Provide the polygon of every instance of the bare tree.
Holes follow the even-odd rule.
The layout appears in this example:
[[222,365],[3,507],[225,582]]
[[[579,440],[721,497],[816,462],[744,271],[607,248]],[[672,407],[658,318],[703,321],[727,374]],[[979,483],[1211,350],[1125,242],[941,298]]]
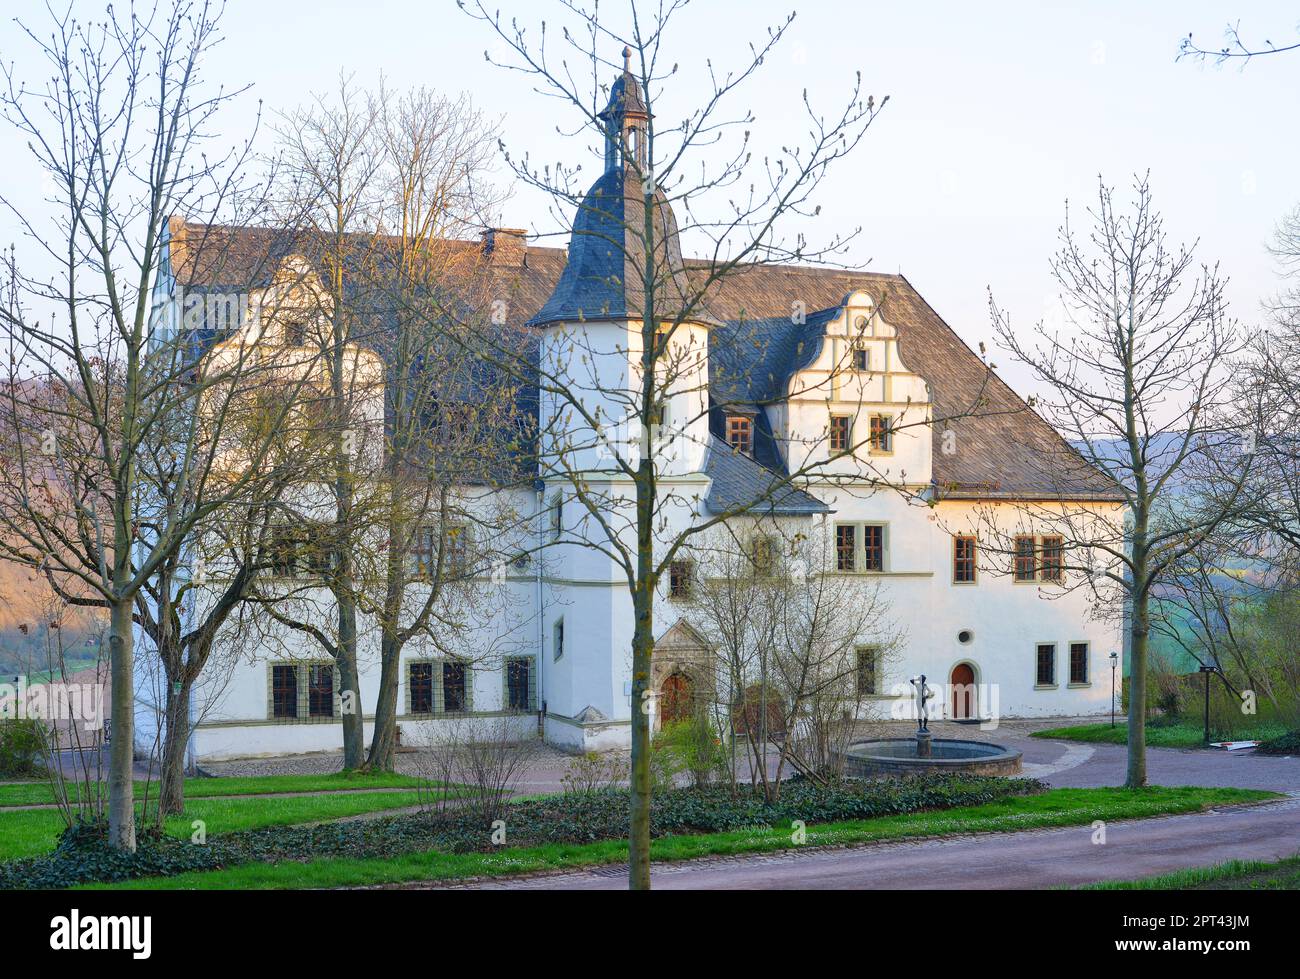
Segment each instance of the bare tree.
[[[1002,345],[1031,370],[1043,392],[1036,404],[1070,444],[1041,447],[1041,475],[1060,488],[1053,499],[1018,506],[1012,515],[988,510],[983,517],[985,556],[1004,560],[1018,580],[1040,580],[1061,594],[1077,588],[1091,588],[1104,615],[1127,616],[1130,676],[1127,786],[1146,785],[1145,708],[1152,597],[1160,583],[1242,506],[1250,459],[1240,455],[1244,420],[1232,410],[1231,367],[1244,345],[1234,322],[1228,319],[1222,281],[1215,267],[1196,266],[1192,248],[1170,249],[1146,179],[1138,178],[1130,210],[1117,209],[1110,188],[1101,183],[1089,230],[1080,235],[1067,216],[1051,268],[1062,290],[1064,324],[1040,323],[1032,335],[1014,329],[1008,315],[989,299],[993,325]],[[1194,466],[1218,469],[1219,493],[1191,498],[1183,493]]]
[[[378,325],[363,285],[374,278],[366,273],[381,261],[377,232],[381,158],[375,133],[381,112],[373,99],[357,92],[348,79],[341,77],[334,101],[318,96],[313,104],[285,115],[278,128],[284,165],[279,192],[283,224],[296,229],[310,267],[300,271],[294,311],[287,307],[280,326],[286,343],[301,344],[318,355],[309,406],[319,437],[333,442],[332,458],[323,468],[328,500],[306,487],[299,491],[299,510],[289,518],[308,542],[302,558],[314,573],[308,585],[277,586],[258,595],[263,609],[276,623],[315,642],[334,661],[343,703],[342,718],[344,769],[360,769],[365,763],[365,748],[358,659],[358,615],[362,583],[371,571],[362,542],[374,518],[366,502],[383,441],[382,399],[377,415],[375,393],[383,381],[383,367],[370,345]],[[334,622],[324,623],[319,602],[310,601],[306,611],[285,601],[292,594],[301,606],[323,584]]]
[[1242,38],[1240,31],[1240,21],[1228,23],[1225,29],[1225,42],[1222,47],[1215,49],[1202,48],[1194,39],[1191,32],[1180,42],[1178,59],[1191,58],[1203,62],[1211,58],[1216,64],[1232,61],[1239,61],[1244,64],[1257,57],[1300,50],[1300,41],[1279,46],[1266,38],[1260,43],[1249,42]]
[[[831,529],[821,520],[810,529],[762,519],[751,536],[715,535],[691,549],[699,556],[699,577],[690,606],[692,618],[708,641],[714,657],[708,668],[717,675],[715,707],[719,727],[744,736],[751,780],[770,802],[778,798],[783,775],[791,765],[808,777],[820,779],[835,771],[841,752],[853,738],[900,649],[900,638],[879,583],[838,571]],[[768,747],[774,741],[777,747],[775,766],[770,765]]]
[[452,99],[421,89],[397,98],[383,91],[375,98],[382,187],[380,228],[389,230],[378,245],[385,257],[368,291],[385,324],[372,341],[385,363],[385,423],[382,470],[377,486],[376,523],[386,551],[365,604],[378,622],[381,676],[367,766],[391,771],[396,744],[399,679],[403,652],[412,641],[465,663],[491,661],[503,667],[498,649],[520,623],[502,622],[497,634],[488,636],[482,623],[513,615],[498,570],[528,551],[526,514],[520,514],[508,490],[525,486],[532,477],[508,450],[504,458],[482,450],[489,443],[506,447],[525,430],[517,386],[507,377],[485,375],[464,346],[450,341],[430,323],[445,319],[445,309],[487,292],[481,258],[462,240],[498,202],[487,177],[497,135],[465,96]]
[[[221,403],[253,370],[246,351],[232,350],[218,369],[199,368],[203,352],[194,337],[159,329],[151,316],[169,217],[174,214],[239,216],[254,190],[239,179],[250,145],[205,154],[219,112],[239,91],[208,88],[201,73],[202,56],[220,40],[218,7],[202,0],[172,0],[140,12],[109,7],[102,21],[84,21],[52,11],[48,28],[21,28],[50,68],[50,81],[31,89],[9,73],[0,106],[53,186],[49,213],[25,212],[6,199],[25,231],[33,253],[21,266],[15,257],[8,270],[17,296],[0,319],[10,357],[5,413],[6,469],[0,512],[8,558],[65,581],[71,595],[82,585],[109,606],[113,729],[109,774],[109,832],[112,846],[129,851],[136,845],[132,778],[134,621],[138,596],[159,567],[185,545],[193,529],[248,484],[237,473],[203,503],[180,513],[142,510],[141,465],[149,447],[168,439],[176,455],[210,456],[218,450],[205,439],[200,417],[221,418]],[[144,519],[158,520],[156,532],[146,540],[139,530]],[[22,397],[30,382],[37,382],[49,396]],[[260,460],[270,439],[246,449]]]

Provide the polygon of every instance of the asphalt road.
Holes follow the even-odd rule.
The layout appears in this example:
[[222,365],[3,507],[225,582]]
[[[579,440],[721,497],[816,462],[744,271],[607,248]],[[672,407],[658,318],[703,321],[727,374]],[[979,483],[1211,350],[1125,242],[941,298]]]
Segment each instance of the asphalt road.
[[[1300,800],[1300,796],[1264,806],[1210,811],[1196,814],[1107,824],[1104,844],[1095,842],[1091,826],[843,848],[816,849],[753,857],[707,859],[677,864],[655,864],[651,885],[658,890],[696,889],[821,890],[895,889],[1031,889],[1142,877],[1232,859],[1274,860],[1300,851]],[[484,882],[466,886],[488,889],[537,889],[626,890],[625,867],[597,871]]]

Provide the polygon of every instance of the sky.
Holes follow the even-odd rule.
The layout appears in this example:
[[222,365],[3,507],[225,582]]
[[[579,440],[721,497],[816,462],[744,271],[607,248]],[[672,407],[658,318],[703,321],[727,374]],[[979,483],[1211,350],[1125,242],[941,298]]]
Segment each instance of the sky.
[[[863,228],[847,259],[879,272],[902,272],[969,345],[993,341],[986,302],[989,288],[1020,329],[1027,329],[1049,309],[1056,293],[1048,266],[1067,199],[1078,209],[1094,201],[1099,174],[1122,190],[1147,171],[1173,241],[1198,241],[1198,257],[1229,276],[1232,311],[1249,328],[1264,321],[1260,303],[1278,288],[1277,270],[1265,247],[1280,216],[1300,203],[1300,127],[1291,124],[1300,94],[1300,52],[1221,66],[1176,60],[1180,39],[1191,31],[1203,45],[1218,47],[1230,19],[1248,37],[1292,44],[1300,31],[1300,9],[1287,2],[1018,2],[836,3],[829,0],[696,0],[676,16],[667,54],[682,66],[655,103],[658,116],[675,121],[698,97],[705,60],[726,67],[742,64],[746,45],[794,10],[797,16],[782,44],[743,91],[737,105],[753,109],[755,138],[769,146],[798,136],[801,91],[826,109],[842,101],[859,70],[865,91],[891,99],[855,153],[830,174],[820,193],[814,239]],[[532,91],[527,77],[487,64],[484,49],[503,53],[488,29],[461,13],[452,0],[229,0],[223,27],[227,40],[208,57],[207,76],[232,88],[252,84],[222,122],[232,144],[247,134],[259,99],[269,117],[331,89],[342,71],[363,86],[428,87],[448,93],[468,92],[487,115],[499,118],[508,148],[540,160],[584,161],[584,142],[562,134],[575,118]],[[25,207],[39,201],[42,188],[20,140],[0,138],[0,175],[5,195]],[[36,65],[11,16],[42,24],[44,0],[6,0],[0,31],[0,59],[30,76]],[[503,225],[553,231],[544,200],[520,190],[504,207]],[[554,0],[498,0],[503,15],[529,23],[562,18]],[[1023,369],[995,353],[1001,374],[1025,394],[1032,386]],[[0,244],[18,238],[16,221],[0,214]],[[73,5],[89,17],[104,6],[95,0]],[[612,15],[624,4],[605,0]]]

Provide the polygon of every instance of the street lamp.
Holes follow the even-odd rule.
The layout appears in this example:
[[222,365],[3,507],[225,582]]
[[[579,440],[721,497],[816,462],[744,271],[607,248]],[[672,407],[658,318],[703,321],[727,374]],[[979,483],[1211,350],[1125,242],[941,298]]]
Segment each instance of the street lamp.
[[1111,727],[1114,728],[1115,724],[1116,688],[1116,673],[1119,657],[1117,651],[1113,651],[1109,654],[1112,670],[1112,693],[1111,716]]

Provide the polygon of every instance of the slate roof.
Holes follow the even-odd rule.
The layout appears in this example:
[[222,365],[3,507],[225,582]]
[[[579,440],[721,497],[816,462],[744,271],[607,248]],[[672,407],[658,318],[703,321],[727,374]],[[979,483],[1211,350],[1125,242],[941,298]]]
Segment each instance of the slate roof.
[[[547,302],[530,320],[537,325],[564,320],[626,319],[629,312],[644,309],[645,234],[640,230],[644,227],[645,203],[641,185],[631,168],[617,167],[603,173],[580,204],[574,220],[567,263]],[[670,317],[683,307],[683,299],[688,293],[674,212],[658,190],[654,196],[653,266],[656,270],[656,307]]]
[[711,513],[723,513],[736,508],[750,508],[749,513],[767,515],[807,515],[830,512],[828,506],[805,492],[789,485],[773,490],[782,474],[731,448],[723,439],[713,434],[708,445],[705,471],[712,481],[705,505]]
[[[760,403],[776,397],[794,370],[813,355],[816,329],[833,318],[847,294],[861,289],[871,295],[880,314],[897,329],[902,362],[928,383],[934,408],[933,484],[938,497],[948,499],[1119,499],[1114,487],[984,364],[901,275],[852,272],[803,266],[758,266],[734,270],[713,287],[707,299],[708,317],[718,323],[710,347],[719,364],[711,369],[715,400]],[[533,345],[541,322],[572,310],[571,300],[581,295],[577,308],[590,318],[596,310],[626,309],[627,299],[599,292],[584,293],[577,287],[595,282],[574,271],[575,290],[562,290],[567,255],[565,249],[529,246],[518,263],[493,260],[478,241],[450,241],[486,279],[485,291],[505,303],[508,329],[524,331]],[[202,284],[202,269],[215,269],[230,283],[265,281],[273,255],[310,254],[310,245],[265,228],[208,228],[186,224],[183,239],[202,242],[211,259],[178,261],[176,274],[183,285]],[[810,311],[803,329],[789,322],[796,301]],[[780,465],[763,451],[761,436],[755,443],[758,460],[773,469]],[[945,427],[955,432],[955,453],[942,451]],[[704,264],[687,259],[683,264],[685,276],[700,275]],[[751,370],[745,371],[746,342],[753,351]],[[723,462],[724,483],[736,477]],[[589,269],[581,260],[573,269]]]

